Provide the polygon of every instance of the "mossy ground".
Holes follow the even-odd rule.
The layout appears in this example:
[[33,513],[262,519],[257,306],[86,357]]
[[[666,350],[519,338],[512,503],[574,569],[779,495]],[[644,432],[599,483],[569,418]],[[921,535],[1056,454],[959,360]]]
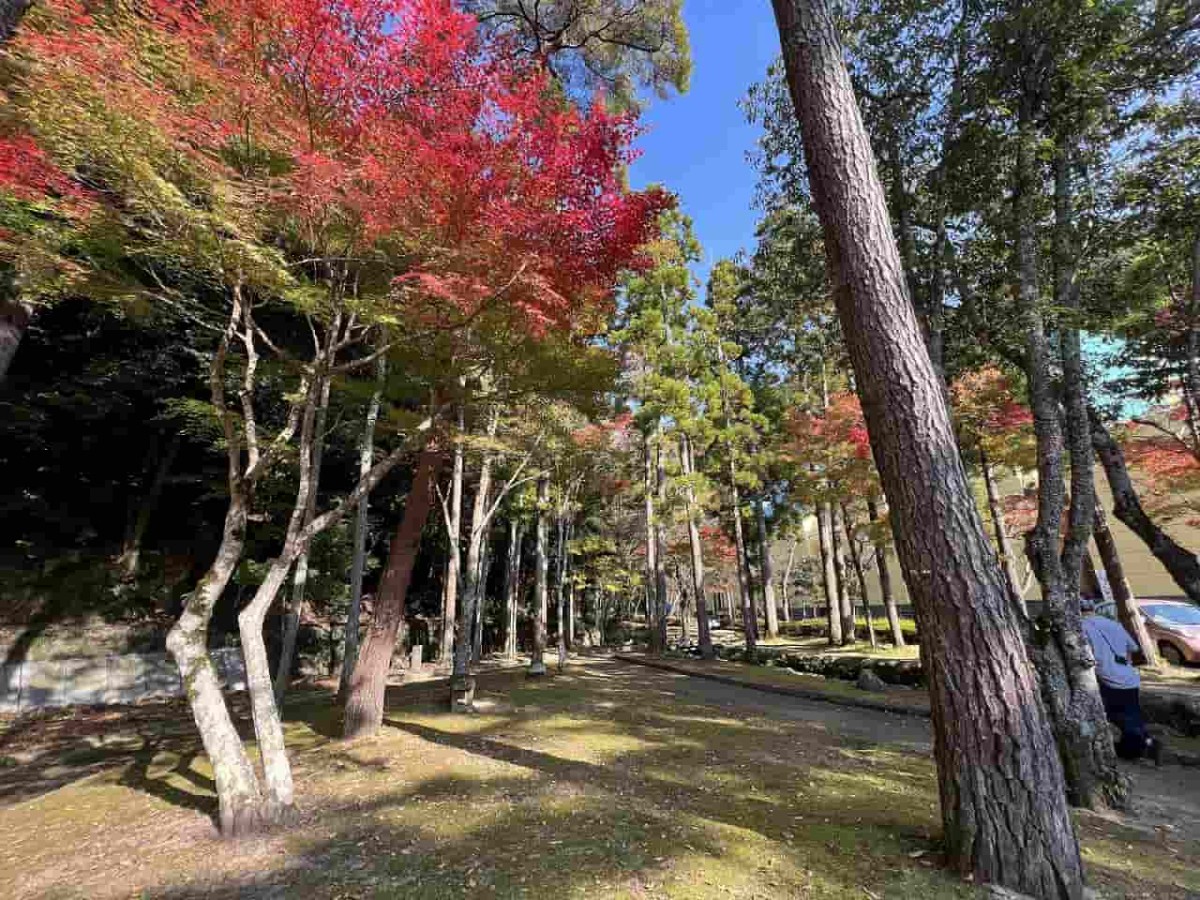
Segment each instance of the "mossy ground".
[[[676,692],[679,677],[598,659],[543,680],[528,681],[517,671],[484,678],[478,715],[456,717],[443,711],[444,686],[431,682],[392,692],[383,734],[351,745],[334,740],[340,713],[323,692],[298,692],[288,706],[288,728],[304,819],[294,830],[240,842],[222,842],[213,834],[211,774],[178,703],[105,714],[100,723],[85,715],[16,722],[0,748],[14,762],[0,771],[0,883],[14,897],[358,897],[883,898],[935,900],[974,896],[973,887],[936,867],[938,816],[934,769],[927,755],[898,748],[886,738],[887,716],[878,717],[881,739],[857,738],[830,725],[771,713],[769,704],[745,709]],[[1105,897],[1185,898],[1200,893],[1200,847],[1177,836],[1090,817],[1080,824],[1092,876]],[[878,715],[846,708],[845,719]]]

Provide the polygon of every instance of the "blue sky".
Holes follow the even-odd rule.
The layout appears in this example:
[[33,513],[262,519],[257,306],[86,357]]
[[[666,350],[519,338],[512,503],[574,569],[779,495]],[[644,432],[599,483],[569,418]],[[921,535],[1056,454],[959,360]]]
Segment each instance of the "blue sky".
[[693,67],[690,93],[664,101],[653,98],[643,118],[648,130],[638,143],[644,155],[633,164],[630,175],[633,187],[659,182],[680,196],[683,210],[693,217],[698,237],[706,253],[697,273],[704,281],[713,262],[744,248],[751,251],[758,211],[753,205],[756,177],[745,156],[753,147],[758,130],[749,126],[737,104],[752,82],[760,80],[779,50],[778,34],[769,0],[684,0],[684,15],[691,34]]

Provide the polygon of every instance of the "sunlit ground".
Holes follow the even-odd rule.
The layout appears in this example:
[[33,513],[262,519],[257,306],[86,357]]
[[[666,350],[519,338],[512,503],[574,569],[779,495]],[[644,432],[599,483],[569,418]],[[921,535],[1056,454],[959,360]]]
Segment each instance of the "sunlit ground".
[[[290,735],[304,819],[293,831],[241,843],[222,842],[213,834],[211,776],[180,706],[160,706],[102,719],[63,718],[12,727],[0,748],[0,884],[6,897],[440,897],[943,898],[975,896],[972,887],[936,867],[938,818],[932,765],[926,756],[889,745],[895,718],[846,709],[859,737],[838,734],[838,726],[779,717],[760,704],[753,712],[674,694],[680,677],[597,659],[540,682],[526,682],[520,672],[492,675],[480,693],[480,714],[460,718],[441,711],[441,685],[427,684],[396,692],[381,737],[349,746],[332,739],[340,716],[323,693],[299,693],[289,707]],[[1200,846],[1183,835],[1087,817],[1082,825],[1090,871],[1104,897],[1186,898],[1200,893]],[[877,740],[860,736],[877,721]]]

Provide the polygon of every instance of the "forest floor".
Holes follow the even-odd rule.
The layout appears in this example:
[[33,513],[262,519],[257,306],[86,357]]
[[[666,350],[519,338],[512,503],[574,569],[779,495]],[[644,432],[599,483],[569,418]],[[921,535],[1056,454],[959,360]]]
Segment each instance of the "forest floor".
[[[458,717],[444,711],[444,684],[428,681],[391,690],[385,728],[378,738],[347,744],[334,739],[341,715],[325,691],[295,691],[288,704],[288,730],[303,815],[291,831],[231,844],[214,836],[211,777],[184,707],[175,703],[17,719],[0,737],[0,884],[11,897],[312,898],[388,897],[853,898],[967,898],[976,890],[938,868],[936,787],[925,719],[797,699],[593,657],[542,680],[527,680],[521,671],[496,672],[481,679],[478,714]],[[1137,801],[1132,815],[1080,815],[1078,822],[1090,876],[1102,898],[1200,898],[1200,784],[1192,769],[1130,767]]]

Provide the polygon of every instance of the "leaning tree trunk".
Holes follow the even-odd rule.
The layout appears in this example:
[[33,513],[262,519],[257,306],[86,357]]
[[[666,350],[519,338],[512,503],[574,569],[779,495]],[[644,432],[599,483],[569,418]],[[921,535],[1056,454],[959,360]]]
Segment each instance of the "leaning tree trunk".
[[833,545],[833,532],[832,505],[828,503],[820,503],[817,508],[819,545],[822,564],[822,582],[826,604],[828,627],[828,642],[831,647],[841,646],[843,640],[841,618]]
[[[190,596],[180,618],[168,633],[166,645],[179,667],[186,694],[206,753],[212,765],[219,806],[219,827],[223,836],[232,837],[254,832],[262,826],[262,794],[256,774],[228,710],[217,673],[207,650],[208,629],[215,607],[238,565],[244,551],[249,502],[238,476],[231,474],[231,496],[225,519],[222,541],[214,561]],[[231,448],[231,455],[241,455],[239,450]]]
[[1176,583],[1192,602],[1200,604],[1200,558],[1180,545],[1151,520],[1144,510],[1128,472],[1122,450],[1106,429],[1095,410],[1089,410],[1093,446],[1101,462],[1114,502],[1113,512],[1117,519],[1133,531],[1166,569]]
[[988,541],[961,462],[948,409],[908,294],[868,136],[856,104],[828,0],[774,0],[792,98],[799,116],[814,199],[824,229],[838,307],[877,464],[888,499],[898,552],[917,614],[930,692],[946,851],[951,865],[982,883],[993,882],[1040,897],[1079,900],[1085,889],[1079,849],[1066,803],[1063,773],[1036,680],[996,557]]
[[539,676],[547,674],[544,659],[547,641],[548,597],[548,531],[549,477],[543,474],[539,479],[537,490],[536,561],[535,606],[532,653],[528,675]]
[[760,497],[756,503],[756,512],[762,583],[768,636],[772,638],[778,637],[779,630],[778,613],[774,588],[774,577],[763,502]]
[[845,522],[839,522],[840,518],[838,507],[831,507],[831,535],[837,594],[837,605],[841,626],[841,639],[843,645],[854,644],[857,640],[854,608],[849,588],[849,580],[844,542],[840,532],[844,530]]
[[862,603],[869,643],[872,649],[876,649],[878,645],[875,633],[864,568],[855,528],[846,505],[843,503],[841,508],[851,560],[862,597]]
[[977,447],[981,472],[984,484],[991,519],[1005,578],[1013,604],[1020,612],[1022,617],[1027,617],[1027,610],[1018,575],[1015,552],[1005,526],[1001,499],[990,460],[981,441]]
[[421,535],[433,501],[432,491],[442,462],[442,451],[436,438],[431,435],[417,460],[412,484],[401,521],[392,539],[387,562],[379,584],[370,625],[350,686],[344,717],[344,738],[353,739],[375,734],[382,725],[386,689],[392,658],[399,639],[403,637],[407,594],[420,543]]
[[1139,610],[1102,505],[1097,501],[1095,508],[1095,516],[1093,536],[1113,597],[1120,622],[1139,644],[1148,666],[1155,668],[1162,666],[1156,645],[1150,636]]
[[[369,501],[365,496],[357,507],[353,535],[353,551],[351,571],[349,604],[345,629],[342,669],[339,681],[339,696],[343,698],[347,696],[352,675],[357,663],[359,647],[363,578],[365,573],[367,536],[369,525]],[[367,407],[364,429],[359,446],[359,474],[361,479],[370,469],[374,456],[374,436],[387,377],[387,355],[381,355],[376,363],[376,385]]]
[[[882,598],[894,647],[904,647],[906,644],[891,580],[890,564],[890,555],[886,541],[876,538],[874,548]],[[873,523],[878,521],[879,517],[878,507],[875,499],[868,499],[868,516]]]
[[514,514],[509,523],[509,542],[506,563],[504,590],[505,614],[505,641],[504,656],[509,659],[514,659],[517,654],[517,620],[518,598],[520,591],[520,573],[522,538],[522,529],[519,521]]

